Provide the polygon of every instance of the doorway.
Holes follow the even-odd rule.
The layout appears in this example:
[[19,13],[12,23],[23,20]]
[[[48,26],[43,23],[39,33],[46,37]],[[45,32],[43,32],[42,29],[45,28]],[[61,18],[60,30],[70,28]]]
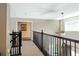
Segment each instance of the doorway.
[[31,40],[31,27],[32,23],[30,22],[18,22],[18,30],[21,30],[22,32],[22,40],[24,41]]

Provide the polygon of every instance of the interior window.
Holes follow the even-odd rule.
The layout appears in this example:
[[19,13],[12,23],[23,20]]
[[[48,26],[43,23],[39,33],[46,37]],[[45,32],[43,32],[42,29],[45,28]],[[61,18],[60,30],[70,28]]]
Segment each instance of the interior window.
[[71,21],[65,22],[65,31],[79,31],[79,20],[73,20],[75,21]]

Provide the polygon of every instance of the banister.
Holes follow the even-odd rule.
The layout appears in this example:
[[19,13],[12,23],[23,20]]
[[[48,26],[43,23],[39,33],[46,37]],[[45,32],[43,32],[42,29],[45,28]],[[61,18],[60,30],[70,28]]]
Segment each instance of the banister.
[[[75,54],[74,54],[76,57],[77,47],[78,45],[76,44],[79,44],[79,40],[77,40],[73,39],[60,36],[50,34],[44,33],[42,30],[41,32],[33,31],[33,40],[34,42],[37,46],[43,53],[45,56],[50,56],[48,55],[53,56],[51,55],[56,56],[72,56],[72,44],[74,49]],[[42,49],[43,50],[40,49],[41,47]],[[40,43],[41,41],[41,45]],[[51,38],[51,39],[50,40],[50,38]],[[73,44],[74,44],[74,45],[73,46]],[[45,48],[45,46],[46,46],[46,47]],[[49,46],[50,46],[50,47],[49,48]],[[51,49],[51,50],[50,51],[50,49]],[[49,52],[48,53],[48,51],[49,51]]]
[[[72,41],[78,43],[79,43],[79,40],[77,40],[73,39],[60,36],[50,34],[44,33],[42,34],[46,35],[56,37],[62,39]],[[32,31],[35,32],[40,33],[42,32]]]

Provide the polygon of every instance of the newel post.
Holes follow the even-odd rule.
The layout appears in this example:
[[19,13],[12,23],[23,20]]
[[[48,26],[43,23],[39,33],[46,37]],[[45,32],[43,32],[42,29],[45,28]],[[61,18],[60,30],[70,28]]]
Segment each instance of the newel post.
[[43,30],[41,30],[41,51],[43,51]]
[[22,34],[20,30],[19,33],[19,55],[21,55],[21,51],[22,41]]

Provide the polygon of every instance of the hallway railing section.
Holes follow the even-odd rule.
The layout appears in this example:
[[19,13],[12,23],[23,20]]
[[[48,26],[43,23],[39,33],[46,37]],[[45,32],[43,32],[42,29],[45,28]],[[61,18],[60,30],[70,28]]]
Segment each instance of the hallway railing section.
[[17,32],[12,31],[12,33],[10,35],[11,39],[10,43],[11,47],[10,52],[10,56],[17,56],[21,55],[21,51],[22,41],[22,35],[21,31]]
[[[50,35],[51,34],[43,33],[43,31],[42,32],[33,31],[33,42],[36,44],[39,49],[41,50],[45,56],[71,56],[74,55],[74,56],[77,56],[77,52],[79,52],[79,48],[78,47],[79,46],[79,41],[78,40],[70,39],[70,38],[60,37],[60,36],[56,36],[56,35]],[[72,51],[74,51],[72,52]],[[74,52],[74,53],[73,53]]]

